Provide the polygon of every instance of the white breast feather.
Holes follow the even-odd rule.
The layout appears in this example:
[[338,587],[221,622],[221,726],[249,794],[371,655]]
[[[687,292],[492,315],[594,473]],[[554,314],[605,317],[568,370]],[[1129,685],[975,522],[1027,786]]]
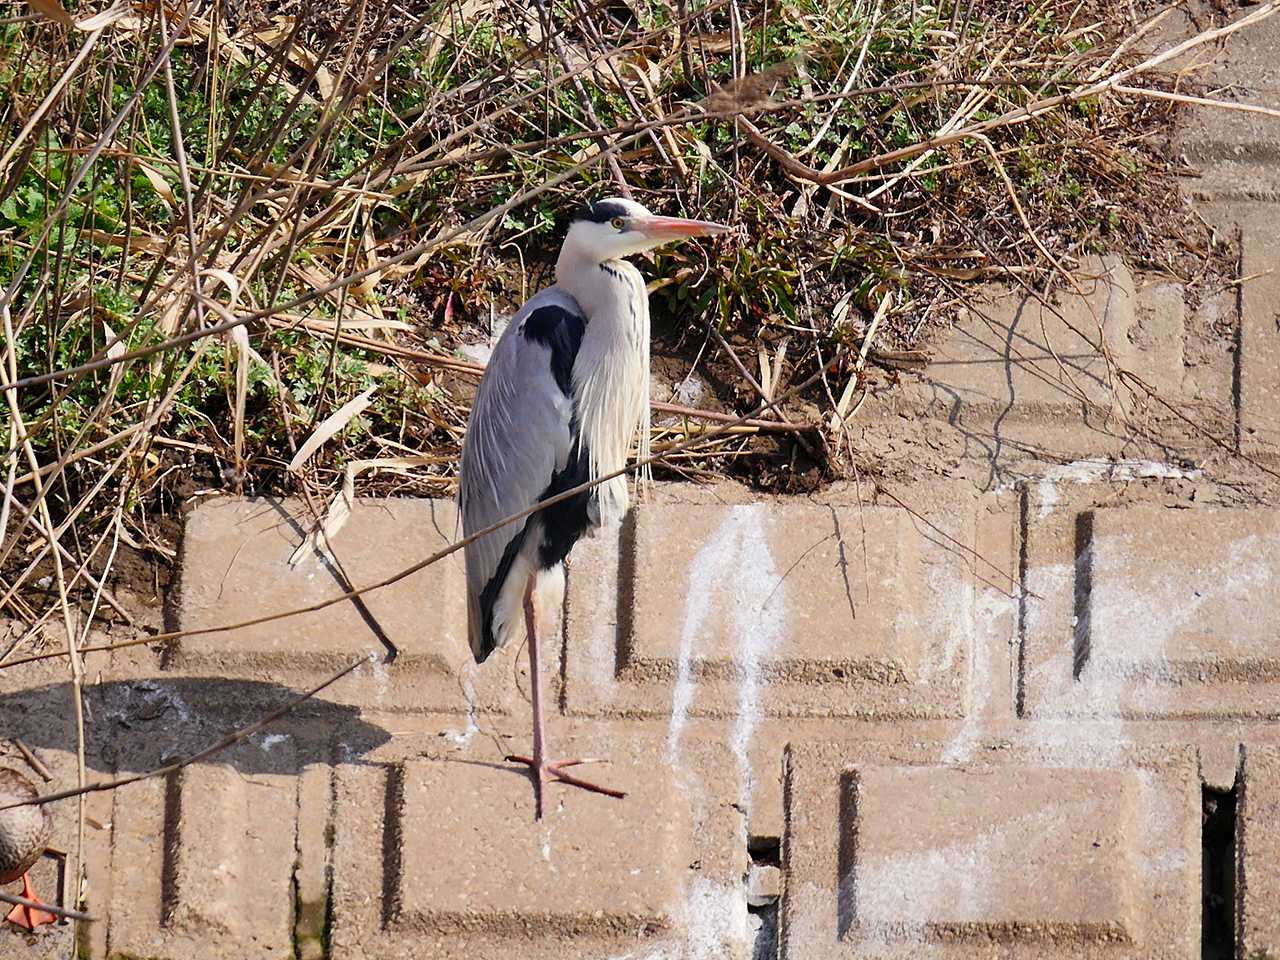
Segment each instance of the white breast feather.
[[[622,469],[639,430],[638,454],[642,458],[649,456],[649,316],[647,292],[640,272],[628,263],[615,261],[609,264],[625,279],[625,284],[614,279],[609,285],[616,301],[591,315],[574,368],[574,389],[580,415],[580,429],[589,451],[589,470],[593,479]],[[617,522],[625,514],[629,501],[626,475],[618,476],[598,486],[592,520],[599,525]]]

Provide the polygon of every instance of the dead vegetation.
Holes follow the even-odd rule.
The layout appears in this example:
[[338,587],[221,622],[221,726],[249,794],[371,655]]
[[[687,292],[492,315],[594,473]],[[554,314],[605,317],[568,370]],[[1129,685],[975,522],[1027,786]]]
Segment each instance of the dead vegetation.
[[[1169,145],[1184,84],[1146,37],[1165,15],[1098,3],[958,4],[843,2],[523,4],[467,0],[409,7],[367,0],[346,6],[293,2],[94,5],[65,12],[54,0],[7,8],[0,24],[0,235],[7,429],[0,599],[22,628],[0,660],[33,643],[49,621],[84,638],[93,618],[131,618],[110,587],[123,561],[173,562],[172,518],[189,498],[213,491],[303,495],[321,516],[354,494],[450,496],[479,353],[461,353],[546,278],[562,212],[584,198],[626,191],[654,208],[734,222],[734,236],[662,254],[652,269],[657,379],[669,390],[652,439],[657,452],[829,370],[787,403],[690,451],[672,452],[663,469],[695,479],[730,470],[779,489],[821,482],[850,464],[836,439],[871,377],[890,381],[926,356],[929,330],[946,324],[976,281],[999,280],[1044,293],[1088,253],[1120,251],[1138,268],[1177,277],[1192,293],[1221,282],[1230,254],[1181,204]],[[689,385],[711,385],[694,403]]]
[[[71,667],[79,771],[70,798],[122,782],[88,783],[84,766],[83,657],[103,649],[94,624],[126,623],[131,638],[110,648],[176,639],[136,599],[163,594],[181,506],[211,491],[301,495],[332,525],[353,495],[450,496],[480,351],[494,321],[545,280],[561,212],[583,199],[626,190],[655,209],[732,221],[735,235],[663,254],[654,266],[655,368],[671,397],[660,397],[652,448],[666,471],[695,478],[731,471],[779,488],[817,482],[856,463],[841,431],[873,379],[889,382],[927,356],[929,331],[947,324],[977,282],[1000,280],[1043,296],[1088,254],[1119,251],[1137,268],[1177,278],[1194,297],[1229,278],[1231,252],[1182,205],[1169,143],[1189,79],[1170,72],[1169,47],[1147,42],[1166,13],[1088,2],[893,4],[878,1],[515,3],[455,0],[427,5],[232,2],[61,6],[54,0],[0,7],[0,311],[5,345],[0,371],[7,412],[0,535],[0,604],[14,629],[0,645],[0,668],[63,655]],[[195,754],[128,780],[167,773],[247,736],[316,690]],[[381,585],[362,584],[316,609]],[[407,566],[401,577],[458,547]],[[1233,23],[1273,12],[1268,3]]]

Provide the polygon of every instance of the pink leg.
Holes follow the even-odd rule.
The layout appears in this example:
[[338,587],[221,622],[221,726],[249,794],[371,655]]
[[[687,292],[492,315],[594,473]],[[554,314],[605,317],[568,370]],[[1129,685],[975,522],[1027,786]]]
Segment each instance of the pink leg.
[[541,700],[541,687],[537,635],[537,619],[534,599],[536,582],[536,574],[530,576],[525,592],[524,603],[530,666],[531,700],[533,719],[532,757],[512,755],[505,758],[510,762],[517,762],[529,765],[535,781],[535,819],[542,819],[544,807],[544,786],[548,775],[555,779],[586,790],[618,798],[624,798],[624,792],[596,785],[564,773],[563,768],[597,760],[564,760],[547,762],[545,754],[545,731]]
[[531,702],[533,719],[532,748],[532,766],[535,780],[536,798],[535,819],[542,819],[544,805],[544,789],[546,776],[545,755],[545,729],[541,703],[541,685],[538,649],[535,598],[536,574],[532,574],[527,583],[524,600],[530,670]]

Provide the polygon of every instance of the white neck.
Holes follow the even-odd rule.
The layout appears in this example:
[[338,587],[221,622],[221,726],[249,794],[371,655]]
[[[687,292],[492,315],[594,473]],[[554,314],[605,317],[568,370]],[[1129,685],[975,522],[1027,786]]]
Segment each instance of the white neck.
[[[639,430],[639,451],[642,458],[649,454],[649,348],[650,326],[648,296],[642,275],[630,262],[613,259],[602,264],[576,257],[566,257],[563,251],[556,267],[558,286],[574,297],[588,321],[573,372],[575,397],[581,416],[580,430],[590,452],[590,474],[595,478],[623,467]],[[621,519],[628,505],[626,477],[622,476],[599,486],[596,499],[598,523]]]

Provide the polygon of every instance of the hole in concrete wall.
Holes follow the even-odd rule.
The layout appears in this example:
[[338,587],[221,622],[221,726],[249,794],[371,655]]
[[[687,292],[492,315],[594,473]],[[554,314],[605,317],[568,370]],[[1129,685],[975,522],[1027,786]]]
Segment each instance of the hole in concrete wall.
[[1202,960],[1236,960],[1235,928],[1236,824],[1238,783],[1229,791],[1218,791],[1205,786],[1202,790]]
[[747,882],[747,897],[748,921],[754,936],[752,960],[775,960],[778,954],[778,903],[781,892],[781,838],[769,836],[748,836],[749,864]]
[[753,864],[780,866],[781,860],[780,854],[781,848],[780,838],[769,836],[749,836],[748,841],[748,853]]

